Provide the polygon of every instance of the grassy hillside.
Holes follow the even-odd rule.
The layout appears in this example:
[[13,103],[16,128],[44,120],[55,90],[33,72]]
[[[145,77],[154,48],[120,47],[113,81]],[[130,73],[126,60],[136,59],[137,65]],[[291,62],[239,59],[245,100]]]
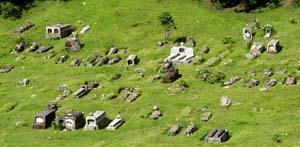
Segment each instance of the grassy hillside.
[[[12,72],[0,75],[0,129],[0,146],[73,146],[106,146],[110,147],[129,146],[162,146],[166,147],[215,146],[300,146],[299,139],[300,96],[299,86],[285,86],[281,83],[287,75],[300,76],[296,71],[299,67],[300,43],[299,24],[289,23],[293,19],[300,23],[300,10],[290,8],[281,8],[254,14],[235,13],[231,11],[219,11],[203,7],[196,2],[176,0],[157,1],[145,0],[134,1],[116,0],[112,1],[102,0],[89,0],[84,7],[81,1],[73,0],[66,3],[62,2],[47,2],[24,13],[23,18],[15,21],[0,19],[0,66],[9,64],[15,67]],[[127,122],[116,131],[99,130],[94,132],[88,132],[81,130],[70,132],[57,131],[52,128],[45,130],[33,130],[31,127],[34,115],[44,109],[50,101],[54,101],[60,93],[56,88],[60,85],[67,84],[69,89],[76,91],[83,82],[90,80],[95,80],[99,82],[101,88],[97,88],[81,99],[74,99],[70,96],[57,102],[62,106],[57,112],[58,116],[68,110],[82,111],[86,114],[103,109],[112,120],[119,113]],[[159,27],[157,18],[163,11],[169,11],[174,18],[178,29],[172,31],[170,41],[182,36],[193,36],[197,43],[195,53],[207,60],[228,50],[228,45],[223,44],[221,40],[228,35],[235,42],[230,52],[218,65],[208,68],[203,64],[183,66],[177,66],[182,76],[178,81],[184,81],[190,86],[187,92],[172,95],[164,91],[173,84],[163,84],[159,81],[151,82],[151,78],[159,72],[163,59],[169,55],[171,43],[161,48],[157,46],[157,42],[163,39],[163,29]],[[254,20],[256,17],[261,25],[270,24],[274,26],[276,33],[272,38],[279,39],[283,47],[280,53],[273,55],[261,54],[257,59],[250,61],[246,59],[245,55],[248,51],[241,35],[244,20]],[[85,34],[79,35],[79,39],[86,44],[80,52],[72,53],[65,52],[64,45],[66,39],[56,40],[45,40],[45,26],[57,23],[70,23],[79,30],[88,23],[92,26],[91,30]],[[113,45],[120,48],[125,47],[129,49],[126,55],[119,54],[123,59],[117,64],[111,66],[93,67],[69,67],[70,59],[78,56],[86,59],[96,53],[103,55]],[[25,52],[15,55],[8,53],[14,46],[16,40],[21,37],[33,41],[37,41],[44,45],[48,44],[53,45],[57,56],[49,60],[42,59],[49,53],[38,54]],[[218,84],[209,84],[195,78],[197,70],[207,69],[211,71],[222,71],[228,79],[234,76],[241,76],[243,80],[227,89]],[[117,98],[109,101],[101,101],[102,94],[116,93],[119,87],[133,87],[141,89],[142,94],[134,103],[128,103]],[[225,144],[217,145],[209,144],[200,139],[212,128],[225,128],[231,133],[231,138]],[[172,124],[180,124],[186,127],[190,121],[194,121],[199,130],[190,136],[185,136],[182,131],[179,135],[173,137],[167,136],[167,131]],[[262,75],[263,69],[271,69],[275,70],[282,69],[287,69],[288,73],[280,74],[274,74],[271,78],[277,79],[279,83],[274,87],[264,92],[259,91],[265,80],[269,78]],[[21,35],[12,33],[14,29],[24,24],[27,19],[31,19],[36,25],[33,29]],[[155,104],[159,106],[163,114],[161,119],[152,121],[145,118]],[[139,64],[126,70],[125,66],[125,58],[131,54],[137,54],[141,60]],[[224,108],[219,105],[220,98],[224,95],[231,97],[233,101],[241,103],[241,105]],[[200,108],[206,106],[213,114],[212,118],[206,123],[200,121]],[[260,80],[260,86],[250,89],[245,87],[245,83],[252,78]],[[262,30],[257,30],[254,41],[267,43],[269,40],[263,38]],[[55,63],[58,57],[65,54],[70,56],[66,63],[60,65]],[[141,80],[133,70],[137,67],[145,68],[146,72]],[[199,51],[202,45],[208,45],[212,51],[208,54],[202,55]],[[27,87],[19,86],[18,81],[26,77],[31,81]],[[109,80],[116,73],[121,73],[122,77],[116,81]],[[249,77],[247,72],[251,70],[257,70],[257,76]],[[14,124],[19,121],[25,121],[24,126],[18,126]],[[24,60],[14,61],[19,56],[25,56]],[[187,109],[191,109],[190,113],[183,115]],[[81,19],[82,25],[76,22]],[[88,99],[95,95],[96,99]],[[281,144],[275,141],[281,139]],[[180,122],[175,122],[178,117]]]

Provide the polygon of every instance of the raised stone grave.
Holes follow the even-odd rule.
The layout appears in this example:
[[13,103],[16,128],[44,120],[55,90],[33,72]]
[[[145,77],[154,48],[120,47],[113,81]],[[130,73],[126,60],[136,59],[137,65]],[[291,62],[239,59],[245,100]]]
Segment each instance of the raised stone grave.
[[172,66],[173,67],[170,67],[168,71],[166,76],[163,77],[162,82],[163,83],[171,83],[175,81],[176,80],[181,77],[181,76],[178,71],[178,69],[176,69],[176,68]]
[[107,130],[111,130],[114,131],[120,127],[125,121],[123,119],[120,115],[117,115],[114,120],[110,123],[109,124],[106,128]]
[[46,52],[52,49],[54,47],[49,45],[48,45],[46,46],[42,46],[38,48],[35,52],[38,54],[40,54],[44,52]]
[[258,86],[259,82],[258,80],[252,79],[246,84],[246,87],[251,88]]
[[113,48],[115,47],[111,48],[108,52],[107,55],[111,55],[119,53],[118,52],[118,48]]
[[152,110],[152,112],[149,117],[149,119],[154,120],[155,120],[161,117],[162,115],[162,114],[159,109],[159,107],[155,106],[154,106]]
[[243,39],[248,42],[251,42],[252,40],[252,32],[250,28],[243,28]]
[[85,25],[80,32],[82,34],[86,33],[89,29],[90,31],[91,26],[89,25]]
[[67,24],[58,24],[51,26],[47,26],[46,29],[46,39],[60,39],[68,36],[72,33],[73,29],[72,29],[71,25]]
[[205,138],[205,140],[209,143],[214,143],[218,144],[222,143],[226,141],[230,138],[228,131],[224,129],[214,129],[216,128],[213,129],[209,132]]
[[201,121],[207,122],[212,116],[212,113],[210,112],[205,112],[201,114]]
[[278,51],[279,53],[279,51],[281,48],[279,42],[279,40],[271,40],[268,44],[267,49],[267,53],[270,54],[276,54]]
[[132,88],[120,88],[119,91],[119,95],[118,97],[128,102],[132,102],[136,100],[141,94],[141,93],[138,89]]
[[122,59],[119,57],[115,57],[113,58],[108,61],[108,65],[112,65],[117,63]]
[[84,128],[84,130],[95,130],[105,128],[108,124],[109,120],[106,116],[106,112],[104,111],[97,111],[93,113],[90,113],[86,118],[86,122]]
[[27,20],[27,23],[25,25],[18,28],[13,32],[18,33],[22,33],[29,30],[30,29],[34,26],[34,25],[31,20]]
[[60,56],[61,57],[57,60],[56,64],[62,64],[67,60],[69,56],[67,55],[64,55]]
[[79,66],[81,63],[81,58],[80,57],[76,57],[74,58],[73,58],[72,62],[71,60],[70,66]]
[[178,134],[181,130],[181,126],[179,125],[173,125],[168,132],[169,137],[170,136],[174,136]]
[[37,42],[32,42],[32,45],[27,49],[26,50],[26,51],[33,52],[37,50],[40,46],[41,45]]
[[55,115],[55,111],[57,110],[53,109],[47,109],[36,115],[35,115],[33,123],[32,128],[37,129],[45,129],[51,126],[52,121],[54,121],[56,116]]
[[77,33],[76,32],[72,32],[72,34],[70,38],[66,41],[65,45],[65,49],[69,52],[74,52],[82,50],[80,49],[83,48],[84,44],[78,40],[77,35]]
[[131,54],[131,55],[127,57],[126,61],[126,65],[129,66],[137,65],[139,61],[138,57],[136,56],[138,55]]
[[5,66],[0,67],[0,73],[7,73],[13,70],[15,68],[13,66],[7,65]]
[[194,133],[197,129],[197,128],[193,122],[190,122],[190,123],[187,127],[184,133],[186,135],[190,135]]
[[222,85],[226,86],[229,86],[241,80],[241,77],[237,76],[231,78],[227,81],[223,83],[225,84]]
[[84,114],[83,112],[75,112],[71,111],[73,112],[67,112],[58,118],[57,123],[62,126],[65,127],[65,130],[75,130],[81,128],[85,125],[85,121]]
[[293,85],[297,84],[297,81],[295,77],[286,77],[284,80],[284,85]]
[[250,51],[247,55],[246,53],[246,58],[250,60],[253,60],[254,59],[262,53],[265,49],[264,45],[262,44],[264,43],[253,43],[251,46]]
[[194,50],[195,49],[191,48],[184,46],[184,45],[183,41],[180,46],[174,46],[171,48],[170,55],[166,58],[165,58],[164,62],[171,62],[175,64],[184,64],[184,65],[192,62],[192,60],[195,56],[194,54]]
[[73,95],[74,98],[80,98],[87,94],[93,89],[98,87],[99,85],[97,82],[93,81],[89,82],[86,82],[80,86],[80,87]]

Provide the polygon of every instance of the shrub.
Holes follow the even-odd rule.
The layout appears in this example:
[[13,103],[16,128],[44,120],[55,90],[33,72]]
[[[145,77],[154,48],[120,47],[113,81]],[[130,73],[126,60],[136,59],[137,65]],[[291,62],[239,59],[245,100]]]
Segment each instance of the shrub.
[[0,13],[2,16],[2,17],[6,19],[7,18],[13,18],[15,19],[20,17],[22,12],[21,8],[18,6],[17,6],[10,2],[3,2],[5,3],[0,3]]

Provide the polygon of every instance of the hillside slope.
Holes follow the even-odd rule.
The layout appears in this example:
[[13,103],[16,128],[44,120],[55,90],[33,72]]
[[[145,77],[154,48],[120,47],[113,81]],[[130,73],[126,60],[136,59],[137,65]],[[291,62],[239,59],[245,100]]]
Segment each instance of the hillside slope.
[[[86,5],[82,5],[82,1],[74,0],[68,2],[47,2],[24,13],[22,19],[14,21],[0,19],[0,66],[9,64],[15,67],[12,72],[0,75],[0,125],[1,129],[0,138],[0,144],[4,146],[105,146],[113,147],[122,146],[220,146],[207,143],[200,139],[213,128],[225,128],[230,132],[231,138],[221,146],[300,146],[299,141],[300,94],[299,85],[291,86],[280,84],[287,75],[299,77],[300,33],[299,23],[291,23],[291,21],[300,22],[300,11],[292,8],[280,8],[255,14],[235,13],[231,11],[219,11],[203,7],[196,2],[176,0],[157,1],[145,0],[132,1],[118,0],[111,1],[103,0],[92,0],[86,1]],[[100,86],[81,99],[73,99],[72,96],[58,102],[61,107],[57,113],[57,117],[67,110],[83,111],[86,115],[97,110],[104,110],[112,120],[119,113],[127,122],[116,131],[99,130],[92,132],[80,130],[67,132],[55,130],[51,128],[44,130],[33,130],[31,127],[34,115],[44,109],[50,101],[54,101],[60,93],[57,89],[58,85],[66,84],[74,93],[83,82],[94,80],[99,82]],[[182,77],[176,83],[183,81],[190,85],[186,92],[175,94],[169,94],[164,91],[173,84],[163,84],[159,81],[151,82],[151,78],[159,72],[163,59],[169,55],[171,43],[163,47],[158,47],[157,42],[163,39],[163,29],[158,26],[158,16],[165,11],[169,11],[174,18],[178,29],[172,31],[170,40],[185,36],[192,36],[197,43],[195,50],[196,55],[202,57],[207,61],[223,52],[228,53],[219,64],[212,67],[207,67],[203,64],[193,64],[185,66],[177,66]],[[282,51],[275,55],[261,54],[257,59],[250,61],[244,57],[248,50],[241,34],[244,24],[244,20],[253,20],[257,18],[261,25],[270,24],[274,26],[276,33],[272,38],[279,39],[283,47]],[[63,49],[66,38],[59,40],[45,40],[45,26],[57,23],[68,23],[76,27],[78,32],[85,24],[91,24],[91,30],[78,37],[85,45],[81,52],[68,53]],[[103,55],[112,45],[121,48],[128,48],[127,54],[120,54],[122,60],[116,65],[96,67],[70,67],[71,58],[78,56],[87,59],[97,53]],[[49,60],[42,59],[49,53],[39,54],[24,52],[15,55],[9,53],[20,36],[33,42],[37,41],[44,45],[53,45],[57,56]],[[239,76],[244,79],[227,89],[218,84],[209,84],[196,78],[197,70],[207,69],[211,71],[222,71],[226,76],[226,81],[234,76]],[[120,87],[131,87],[140,88],[142,94],[134,103],[128,103],[118,98],[107,101],[101,101],[102,94],[116,93]],[[171,125],[178,124],[186,127],[190,121],[194,121],[198,129],[192,136],[183,135],[183,131],[177,136],[168,136],[167,132]],[[20,35],[12,33],[14,29],[24,24],[28,18],[36,24],[34,28]],[[159,106],[163,114],[162,119],[151,121],[146,117],[154,105]],[[125,58],[131,54],[136,54],[141,59],[137,66],[125,68]],[[200,108],[206,106],[214,114],[208,122],[201,122],[199,117],[201,113]],[[242,104],[226,108],[220,106],[220,98],[225,95],[231,97],[233,102]],[[278,84],[264,92],[259,91],[265,80],[271,78],[277,79]],[[263,69],[271,69],[275,71],[286,68],[286,73],[266,77],[262,75]],[[252,78],[260,80],[259,86],[251,89],[245,87],[245,83]],[[253,40],[266,44],[269,40],[263,38],[262,30],[257,30]],[[67,54],[71,57],[63,64],[55,64],[56,60],[63,54]],[[222,43],[222,39],[229,35],[235,43],[228,50],[228,45]],[[202,45],[208,45],[211,50],[208,54],[199,54]],[[25,87],[19,85],[18,81],[27,77],[31,83]],[[134,71],[136,67],[145,68],[145,72],[142,78]],[[121,73],[122,77],[116,81],[109,80],[116,73]],[[257,75],[251,78],[247,73],[252,70],[256,70]],[[25,125],[19,126],[14,125],[19,121],[23,121]],[[14,60],[20,56],[25,56],[23,60]],[[82,25],[76,22],[82,20]]]

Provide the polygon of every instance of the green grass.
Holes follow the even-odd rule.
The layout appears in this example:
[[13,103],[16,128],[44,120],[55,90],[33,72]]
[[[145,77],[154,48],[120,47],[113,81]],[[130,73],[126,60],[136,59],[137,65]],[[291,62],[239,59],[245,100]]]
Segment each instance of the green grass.
[[[167,0],[162,2],[147,0],[132,1],[118,0],[111,1],[99,0],[88,0],[86,6],[82,6],[80,0],[74,0],[69,2],[47,2],[24,13],[22,19],[14,21],[0,19],[0,65],[12,64],[16,68],[10,73],[0,75],[0,129],[0,146],[99,146],[103,145],[111,147],[128,146],[178,146],[182,147],[199,146],[281,146],[299,146],[300,120],[299,86],[285,86],[281,84],[283,78],[299,67],[299,24],[292,24],[288,21],[292,18],[300,22],[299,9],[281,8],[254,14],[235,13],[228,10],[222,11],[206,8],[195,2],[176,0]],[[150,81],[151,77],[158,73],[157,69],[161,66],[163,59],[169,55],[169,45],[161,48],[157,46],[157,42],[163,39],[163,29],[158,26],[158,16],[165,11],[169,11],[174,18],[178,29],[172,31],[170,41],[182,36],[193,36],[197,43],[195,50],[197,55],[207,60],[226,50],[227,45],[222,44],[222,39],[226,36],[230,36],[235,42],[231,52],[218,65],[208,68],[212,71],[219,70],[226,74],[226,79],[235,76],[241,76],[244,80],[226,89],[217,84],[211,85],[195,79],[196,70],[206,68],[203,64],[199,65],[178,66],[183,79],[190,86],[187,92],[174,95],[168,94],[164,91],[171,85]],[[55,89],[62,84],[67,84],[70,90],[76,91],[81,83],[89,80],[97,80],[102,88],[96,89],[81,99],[75,99],[71,97],[57,102],[62,106],[57,113],[59,115],[70,109],[77,111],[82,111],[86,114],[99,110],[105,110],[109,118],[114,118],[119,112],[127,122],[115,132],[100,130],[93,132],[88,132],[81,130],[70,132],[57,131],[52,128],[45,130],[33,130],[31,127],[34,115],[44,109],[50,101],[54,101],[59,92]],[[61,55],[65,54],[64,45],[66,39],[56,40],[44,40],[45,26],[57,23],[68,23],[80,29],[86,24],[90,24],[93,28],[84,35],[79,35],[79,39],[86,44],[81,52],[67,53],[71,58],[78,56],[86,59],[96,53],[103,54],[113,45],[120,48],[127,47],[129,52],[125,55],[121,55],[122,59],[118,64],[110,66],[94,67],[69,67],[70,59],[62,65],[55,65],[56,59]],[[261,25],[272,24],[277,32],[273,38],[280,39],[283,49],[280,53],[273,55],[262,54],[256,59],[252,61],[246,60],[245,55],[248,51],[241,35],[244,20],[258,18]],[[44,45],[49,44],[54,45],[54,51],[58,54],[55,58],[48,60],[43,59],[48,53],[39,55],[25,52],[15,55],[9,54],[15,42],[22,35],[13,34],[12,31],[25,23],[26,19],[31,19],[36,25],[32,30],[25,32],[22,36],[28,40],[37,41]],[[139,87],[143,94],[134,102],[130,104],[117,98],[106,102],[101,101],[102,94],[116,93],[119,87]],[[212,128],[227,128],[232,136],[227,142],[221,145],[209,144],[200,139]],[[262,76],[262,71],[267,68],[278,69],[287,69],[289,73],[271,76],[280,82],[265,92],[258,92],[266,77]],[[170,125],[177,124],[187,126],[190,121],[194,121],[199,130],[190,136],[180,135],[169,137],[166,133]],[[257,88],[249,89],[244,87],[246,81],[252,78],[247,76],[247,71],[255,69],[258,73],[256,77],[261,83]],[[154,105],[158,105],[163,113],[162,119],[154,121],[145,118]],[[199,117],[201,113],[196,110],[206,105],[214,115],[208,123],[201,122]],[[219,106],[219,99],[224,95],[231,97],[233,101],[242,103],[242,105],[223,108]],[[125,59],[130,54],[136,54],[141,59],[139,65],[125,69]],[[134,70],[137,66],[147,69],[144,78],[139,80]],[[267,43],[269,40],[263,39],[262,31],[258,29],[254,41]],[[206,44],[212,51],[206,55],[199,55],[199,49]],[[30,84],[26,87],[19,86],[17,82],[24,78],[29,78]],[[117,72],[123,74],[119,81],[110,81],[110,77]],[[275,135],[279,135],[283,142],[277,144],[273,139]],[[26,125],[18,127],[14,126],[17,121],[24,121]],[[191,111],[188,116],[182,117],[188,107]],[[24,60],[14,61],[20,55],[26,56]],[[231,64],[223,65],[230,59],[234,60]],[[96,99],[92,100],[87,98],[96,94]],[[78,24],[76,20],[82,20],[84,24]],[[299,72],[292,75],[299,77]],[[175,118],[181,118],[178,123]]]

